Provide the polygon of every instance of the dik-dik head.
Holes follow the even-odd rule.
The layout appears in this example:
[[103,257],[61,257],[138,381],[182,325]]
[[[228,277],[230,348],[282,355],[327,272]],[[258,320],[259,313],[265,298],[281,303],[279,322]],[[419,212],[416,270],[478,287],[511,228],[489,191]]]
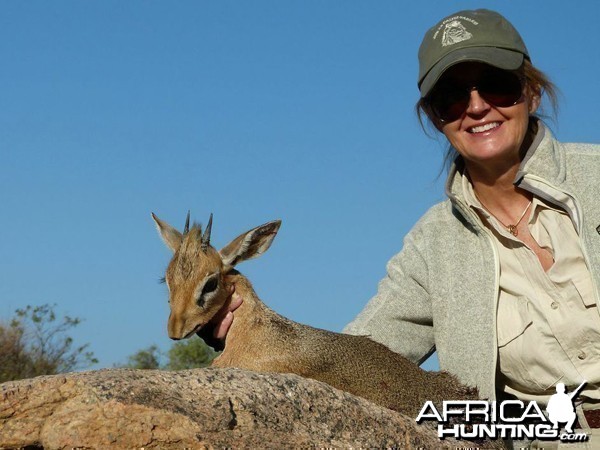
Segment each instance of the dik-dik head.
[[165,280],[169,290],[170,315],[168,322],[168,331],[169,337],[176,340],[191,337],[215,315],[225,303],[229,296],[227,276],[234,266],[242,261],[256,257],[265,252],[270,246],[281,224],[280,220],[272,221],[243,233],[219,251],[210,246],[212,215],[203,234],[200,225],[195,224],[189,229],[189,212],[183,233],[178,231],[152,214],[161,237],[174,254],[167,268]]

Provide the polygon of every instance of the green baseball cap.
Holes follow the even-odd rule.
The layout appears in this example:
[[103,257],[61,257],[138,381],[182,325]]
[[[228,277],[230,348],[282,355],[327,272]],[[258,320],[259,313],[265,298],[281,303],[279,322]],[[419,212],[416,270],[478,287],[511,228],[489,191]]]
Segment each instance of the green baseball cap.
[[479,61],[506,70],[516,70],[522,65],[524,57],[529,59],[528,51],[520,35],[510,22],[497,12],[485,9],[459,11],[443,19],[427,31],[419,49],[419,73],[418,84],[422,98],[427,95],[440,77],[448,68],[460,62],[469,61]]

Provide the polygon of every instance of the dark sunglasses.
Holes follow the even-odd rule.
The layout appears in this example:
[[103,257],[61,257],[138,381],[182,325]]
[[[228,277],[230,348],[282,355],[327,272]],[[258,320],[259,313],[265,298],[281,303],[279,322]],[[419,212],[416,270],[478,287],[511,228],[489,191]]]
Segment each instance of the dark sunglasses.
[[523,95],[523,79],[515,73],[498,69],[490,69],[482,73],[478,80],[474,82],[464,83],[454,80],[440,80],[433,89],[431,93],[425,100],[434,115],[443,122],[451,122],[461,117],[468,108],[472,91],[476,89],[478,93],[486,102],[498,107],[508,107],[517,104]]

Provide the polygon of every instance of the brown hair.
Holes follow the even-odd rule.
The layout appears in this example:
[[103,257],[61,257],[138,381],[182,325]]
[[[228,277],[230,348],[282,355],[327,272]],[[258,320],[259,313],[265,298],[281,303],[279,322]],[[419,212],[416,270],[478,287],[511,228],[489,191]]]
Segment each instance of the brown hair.
[[[527,93],[530,98],[537,97],[541,100],[545,94],[549,102],[551,110],[551,114],[550,117],[555,120],[559,109],[558,100],[559,91],[555,84],[540,70],[535,67],[528,59],[525,59],[523,64],[520,70],[525,79],[525,84]],[[546,117],[546,114],[533,115],[537,117]]]

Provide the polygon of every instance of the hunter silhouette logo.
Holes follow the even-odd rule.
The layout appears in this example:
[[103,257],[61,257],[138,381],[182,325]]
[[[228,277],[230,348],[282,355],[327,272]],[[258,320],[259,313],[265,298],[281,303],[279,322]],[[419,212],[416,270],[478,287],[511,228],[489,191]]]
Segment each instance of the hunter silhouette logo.
[[566,423],[565,429],[567,433],[573,433],[572,427],[576,419],[576,414],[574,408],[573,400],[581,389],[588,383],[585,379],[579,386],[579,387],[569,394],[565,394],[565,387],[564,383],[558,383],[556,386],[556,393],[551,396],[546,409],[549,418],[553,425],[553,429],[559,429],[558,423]]

